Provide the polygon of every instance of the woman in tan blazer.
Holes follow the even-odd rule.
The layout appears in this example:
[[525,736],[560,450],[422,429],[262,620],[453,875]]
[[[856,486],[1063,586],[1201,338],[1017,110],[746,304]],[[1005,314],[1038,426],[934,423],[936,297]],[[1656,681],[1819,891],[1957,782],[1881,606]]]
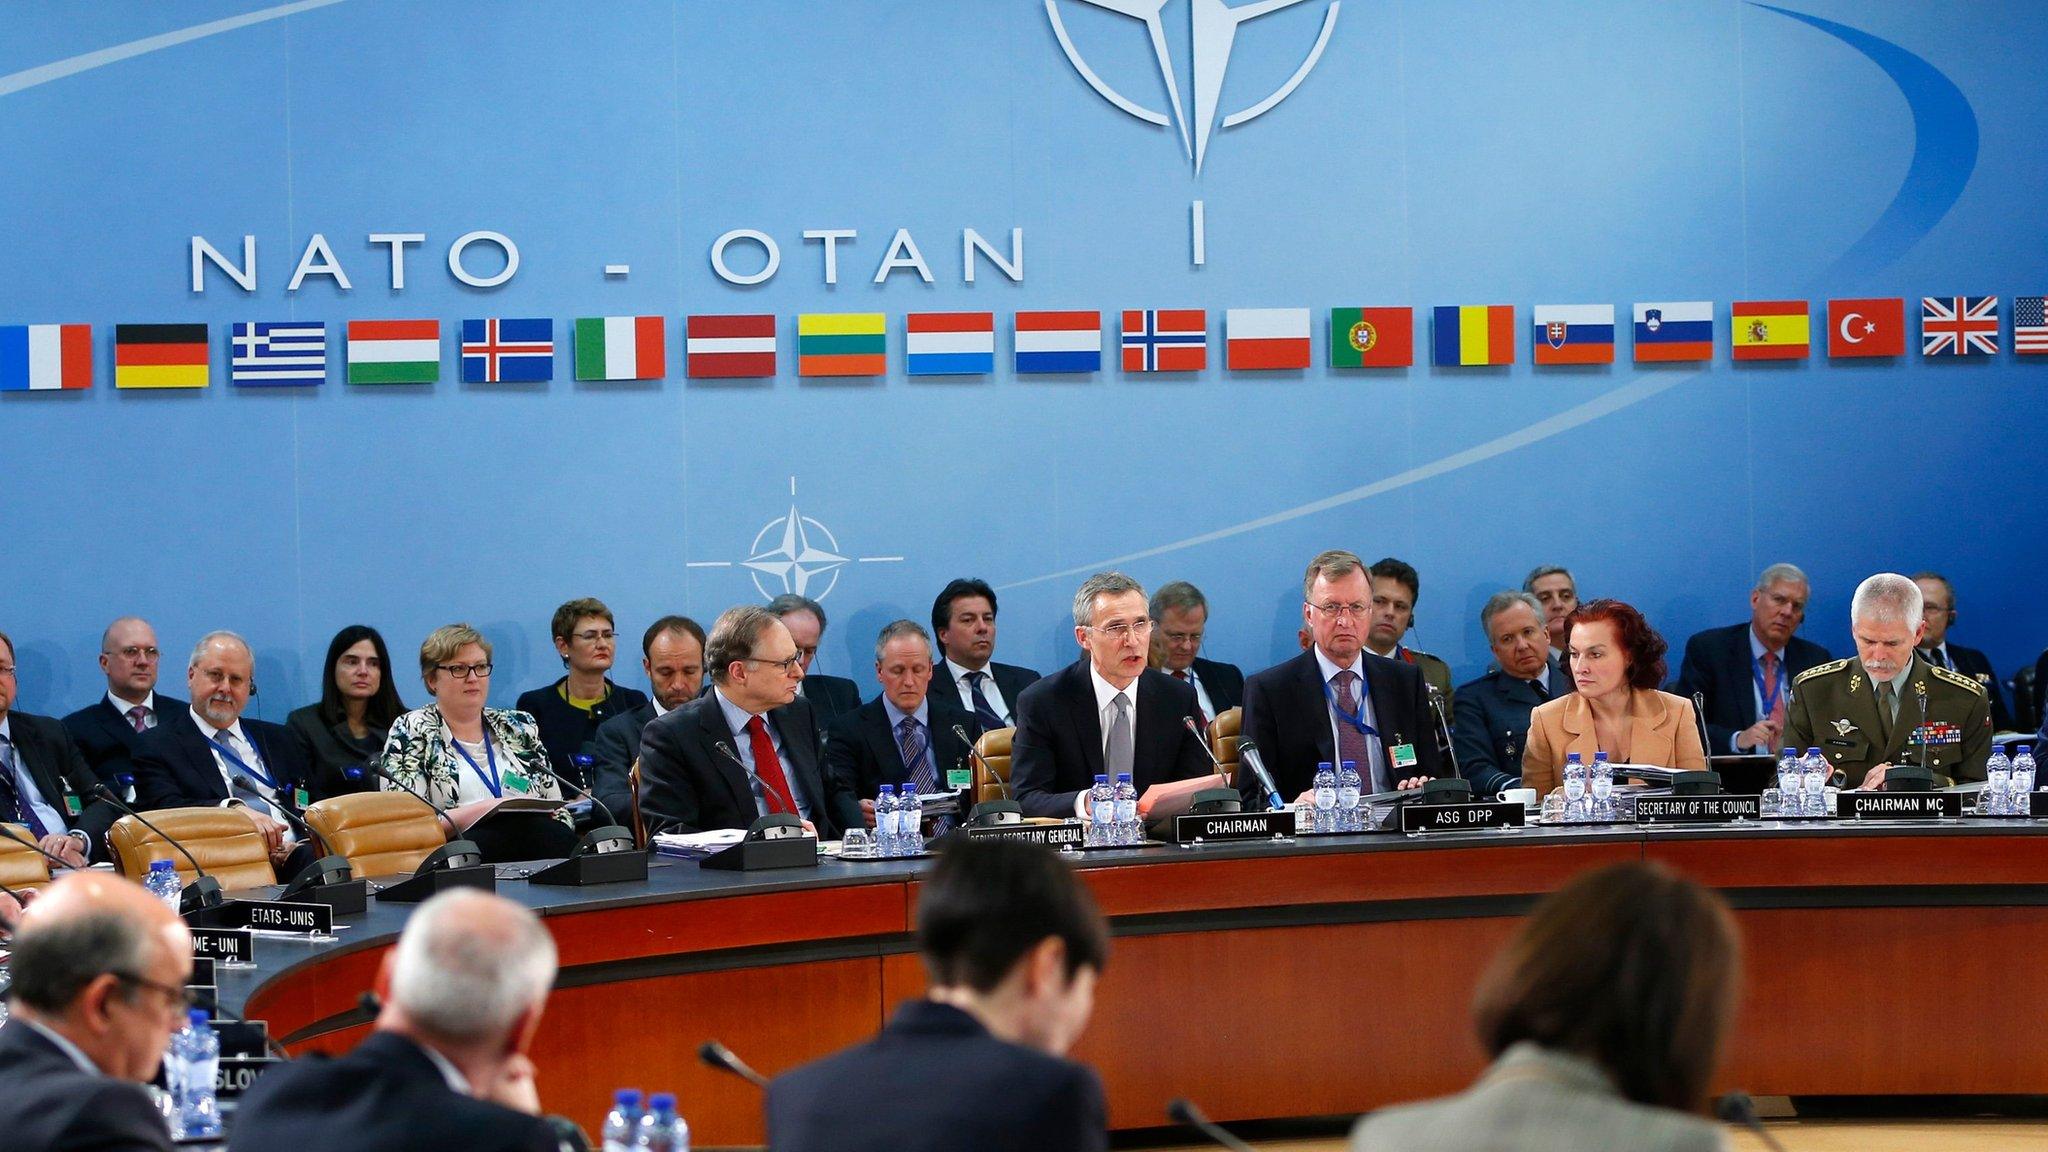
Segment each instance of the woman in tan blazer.
[[1707,762],[1693,702],[1656,689],[1666,676],[1666,643],[1635,608],[1615,600],[1594,600],[1581,605],[1567,620],[1568,656],[1576,691],[1541,705],[1532,712],[1523,758],[1522,785],[1545,797],[1561,783],[1561,767],[1569,753],[1577,752],[1588,765],[1603,751],[1615,763],[1635,763],[1685,770],[1705,770]]

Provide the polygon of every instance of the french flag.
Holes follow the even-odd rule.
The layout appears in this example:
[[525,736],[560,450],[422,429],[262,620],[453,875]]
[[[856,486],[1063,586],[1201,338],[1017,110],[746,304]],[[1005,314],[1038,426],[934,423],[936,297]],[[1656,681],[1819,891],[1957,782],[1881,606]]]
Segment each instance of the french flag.
[[90,389],[92,376],[91,327],[85,324],[0,326],[0,391],[29,391]]
[[1101,313],[1097,311],[1021,311],[1015,314],[1015,371],[1019,374],[1050,373],[1092,373],[1100,371],[1102,363]]

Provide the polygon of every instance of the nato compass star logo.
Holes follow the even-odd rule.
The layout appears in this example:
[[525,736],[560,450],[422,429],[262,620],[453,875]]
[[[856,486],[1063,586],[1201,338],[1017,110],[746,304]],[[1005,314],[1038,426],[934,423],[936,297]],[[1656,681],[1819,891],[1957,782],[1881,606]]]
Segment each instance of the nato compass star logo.
[[796,477],[790,479],[790,504],[786,514],[765,524],[757,533],[743,561],[701,561],[685,563],[688,568],[719,568],[742,567],[749,569],[754,585],[765,599],[790,592],[821,601],[835,588],[844,565],[902,562],[903,556],[849,556],[842,553],[835,535],[818,519],[802,514],[796,502]]

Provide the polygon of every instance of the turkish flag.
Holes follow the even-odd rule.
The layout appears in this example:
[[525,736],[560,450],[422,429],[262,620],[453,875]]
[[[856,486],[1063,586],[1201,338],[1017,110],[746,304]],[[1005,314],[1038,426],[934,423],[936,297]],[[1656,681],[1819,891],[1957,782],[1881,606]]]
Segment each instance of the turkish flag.
[[1868,299],[1829,299],[1828,304],[1828,356],[1833,357],[1895,357],[1904,355],[1906,338],[1903,298],[1872,298]]

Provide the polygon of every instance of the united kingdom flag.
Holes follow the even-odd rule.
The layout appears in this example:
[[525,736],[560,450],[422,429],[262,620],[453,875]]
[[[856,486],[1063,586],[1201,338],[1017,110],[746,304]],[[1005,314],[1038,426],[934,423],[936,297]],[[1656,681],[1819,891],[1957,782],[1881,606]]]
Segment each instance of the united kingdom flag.
[[1998,312],[1998,296],[1923,298],[1922,325],[1924,357],[1974,355],[1995,355],[1999,352],[2000,324]]
[[464,319],[462,327],[461,373],[463,383],[536,383],[551,381],[554,355],[553,320],[543,318],[496,319]]

